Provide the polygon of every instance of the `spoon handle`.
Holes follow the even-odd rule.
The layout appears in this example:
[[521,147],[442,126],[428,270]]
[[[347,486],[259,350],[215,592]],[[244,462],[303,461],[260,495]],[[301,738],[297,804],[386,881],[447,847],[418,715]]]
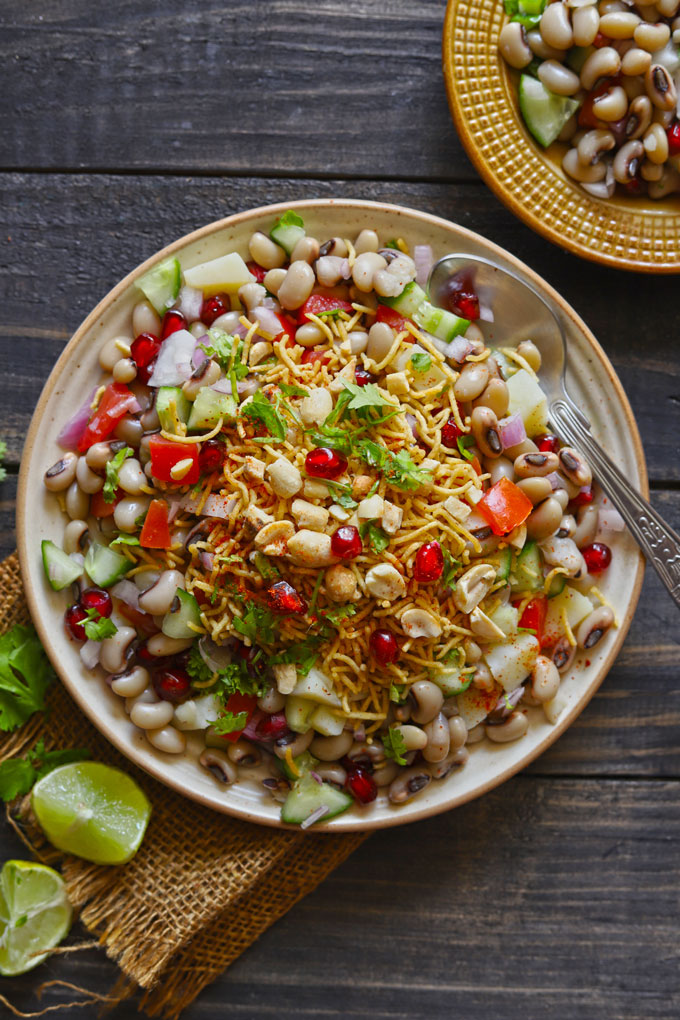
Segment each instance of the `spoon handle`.
[[550,409],[550,418],[557,434],[585,455],[591,466],[595,475],[612,500],[641,549],[657,573],[676,604],[680,608],[680,537],[633,487],[596,441],[577,413],[571,407],[566,400],[559,398],[552,402]]

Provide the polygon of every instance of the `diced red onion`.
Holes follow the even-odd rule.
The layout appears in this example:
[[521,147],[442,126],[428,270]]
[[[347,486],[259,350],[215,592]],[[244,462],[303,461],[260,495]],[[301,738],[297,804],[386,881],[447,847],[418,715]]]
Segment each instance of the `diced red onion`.
[[494,315],[493,311],[490,306],[480,301],[479,304],[479,312],[478,319],[482,321],[490,322],[494,322]]
[[240,398],[251,396],[260,388],[261,382],[257,376],[250,376],[238,382],[237,383],[237,391]]
[[525,692],[524,686],[519,686],[510,692],[501,696],[497,702],[494,711],[500,711],[505,716],[509,715],[521,700]]
[[344,258],[340,267],[341,278],[345,280],[349,279],[351,275],[351,270],[348,259]]
[[463,336],[456,336],[450,343],[446,344],[443,352],[446,357],[460,364],[464,361],[467,356],[474,350],[473,344]]
[[168,336],[162,345],[149,381],[149,386],[154,387],[179,385],[190,378],[193,371],[192,358],[197,345],[196,340],[188,330],[178,330]]
[[140,609],[138,600],[140,592],[136,584],[129,580],[123,579],[115,584],[110,590],[111,594],[132,608],[136,610]]
[[504,450],[517,445],[526,439],[526,430],[521,416],[517,411],[516,413],[499,421],[499,429],[502,446]]
[[422,287],[426,286],[433,263],[434,259],[432,249],[430,245],[415,245],[414,250],[413,257],[416,269],[416,283]]
[[181,508],[182,500],[181,498],[176,498],[170,497],[168,500],[169,509],[168,516],[168,523],[172,524],[177,517]]
[[319,805],[300,825],[300,829],[306,829],[329,813],[330,808],[326,805]]
[[561,478],[557,472],[552,472],[545,476],[550,483],[553,491],[556,491],[560,489],[566,489],[566,485],[564,479]]
[[257,709],[250,718],[242,733],[242,735],[248,739],[261,743],[262,742],[262,738],[258,731],[258,726],[264,717],[265,713],[258,709]]
[[208,356],[200,345],[209,346],[210,344],[210,337],[206,334],[196,339],[196,346],[192,355],[191,361],[192,367],[195,370],[208,359]]
[[222,378],[212,385],[211,389],[218,393],[227,394],[231,394],[232,391],[231,382],[228,378]]
[[251,321],[256,321],[263,331],[273,338],[279,335],[282,331],[282,325],[275,313],[269,308],[262,306],[258,306],[251,311],[250,315]]
[[[208,496],[199,516],[222,518],[220,519],[227,519],[233,511],[237,504],[238,499],[212,493]],[[182,498],[181,505],[182,509],[187,510],[192,513],[197,513],[198,500],[188,495]]]
[[79,649],[81,659],[86,668],[93,669],[98,665],[100,657],[101,643],[93,640],[87,640]]
[[200,562],[206,571],[211,572],[213,568],[215,558],[213,553],[210,553],[204,550],[202,550],[199,555]]
[[199,652],[203,660],[209,668],[215,672],[223,671],[232,661],[232,651],[226,646],[217,644],[207,635],[203,635],[199,640],[198,644]]
[[417,436],[417,420],[415,416],[409,413],[405,413],[405,417],[414,438],[418,437]]
[[248,329],[240,322],[233,328],[232,335],[236,336],[242,339],[247,335]]
[[189,323],[200,320],[203,300],[203,294],[201,290],[185,285],[180,290],[178,307]]
[[77,449],[77,444],[88,422],[92,412],[91,407],[97,389],[96,387],[91,390],[89,395],[83,404],[72,418],[64,425],[57,438],[57,442],[63,449],[75,452]]
[[598,529],[602,531],[620,532],[625,529],[625,521],[617,510],[611,506],[600,506],[598,514]]

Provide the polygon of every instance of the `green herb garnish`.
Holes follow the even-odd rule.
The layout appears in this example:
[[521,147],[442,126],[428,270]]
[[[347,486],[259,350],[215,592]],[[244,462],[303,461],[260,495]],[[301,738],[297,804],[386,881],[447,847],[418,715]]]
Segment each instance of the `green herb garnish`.
[[305,397],[309,395],[307,390],[295,385],[290,385],[283,383],[277,383],[278,387],[285,396],[290,396]]
[[128,546],[140,546],[140,541],[139,537],[132,535],[121,533],[109,544],[109,548],[113,548],[117,546],[127,545]]
[[87,611],[87,618],[83,622],[83,627],[88,640],[101,641],[114,635],[118,629],[112,621],[108,618],[100,615],[96,609],[92,608]]
[[430,354],[421,352],[413,355],[410,360],[410,363],[414,371],[418,373],[425,373],[432,367],[432,359]]
[[272,437],[278,441],[284,440],[288,429],[288,424],[281,414],[266,398],[259,390],[253,396],[251,401],[241,407],[241,416],[247,418],[252,422],[259,424],[267,431],[268,435],[264,440],[255,438],[256,442],[260,441],[270,442]]
[[223,735],[242,730],[247,725],[249,712],[245,711],[235,714],[229,711],[223,711],[211,725],[212,729],[218,734]]
[[12,758],[0,764],[0,798],[7,803],[17,796],[27,794],[36,782],[55,768],[67,763],[89,759],[91,753],[84,748],[76,749],[45,751],[44,739],[40,739],[33,749],[29,750],[23,758]]
[[457,437],[457,447],[461,456],[468,461],[474,460],[474,454],[469,452],[468,447],[474,445],[474,437],[469,435]]
[[399,730],[395,727],[391,727],[382,737],[382,741],[385,751],[386,757],[393,760],[400,765],[406,765],[406,760],[405,756],[406,750],[404,740]]
[[390,538],[382,528],[371,521],[366,521],[360,524],[359,531],[362,539],[368,538],[369,544],[373,552],[379,555],[389,544]]
[[112,459],[106,463],[105,467],[106,477],[102,491],[104,501],[111,504],[115,499],[116,491],[118,487],[118,477],[119,471],[125,460],[133,455],[134,451],[130,447],[126,446],[118,451]]
[[45,693],[55,675],[33,626],[16,624],[0,638],[0,730],[10,731],[19,727],[34,713],[45,709]]

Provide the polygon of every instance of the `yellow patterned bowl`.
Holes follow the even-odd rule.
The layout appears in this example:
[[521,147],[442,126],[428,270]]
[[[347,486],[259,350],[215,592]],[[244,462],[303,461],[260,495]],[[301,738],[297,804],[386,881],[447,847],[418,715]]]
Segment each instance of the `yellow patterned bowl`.
[[518,74],[507,67],[498,54],[498,37],[506,18],[501,0],[448,0],[443,37],[443,66],[450,108],[459,136],[477,170],[496,195],[527,225],[561,247],[587,259],[617,268],[654,273],[680,273],[680,195],[658,200],[618,196],[606,201],[592,198],[565,175],[560,164],[566,147],[558,142],[544,151],[530,138],[520,114],[517,97]]

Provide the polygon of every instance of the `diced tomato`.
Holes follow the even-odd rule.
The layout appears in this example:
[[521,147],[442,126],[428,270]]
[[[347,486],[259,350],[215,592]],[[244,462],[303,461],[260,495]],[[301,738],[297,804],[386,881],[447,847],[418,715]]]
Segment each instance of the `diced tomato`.
[[238,715],[242,712],[247,712],[247,718],[242,728],[236,731],[229,733],[223,735],[225,739],[234,742],[239,739],[240,735],[255,711],[257,703],[257,697],[254,695],[246,695],[239,693],[234,693],[228,699],[226,703],[226,711]]
[[538,595],[530,600],[526,606],[519,621],[519,627],[534,631],[540,645],[543,646],[544,628],[547,611],[547,597],[544,595]]
[[580,127],[600,128],[608,126],[595,116],[593,108],[594,101],[614,86],[620,84],[620,78],[605,78],[592,90],[587,94],[583,103],[578,113],[578,123]]
[[406,329],[406,324],[412,321],[390,307],[379,303],[377,310],[375,322],[385,322],[396,331],[400,332]]
[[[199,445],[173,442],[158,435],[152,435],[149,440],[149,447],[151,459],[152,474],[156,480],[183,485],[193,485],[198,481],[200,472],[199,463]],[[191,469],[179,480],[172,479],[171,470],[176,464],[185,459],[189,459],[193,461]]]
[[254,261],[251,260],[246,263],[248,269],[255,278],[257,283],[263,284],[262,283],[268,271]]
[[152,500],[148,510],[140,536],[140,547],[156,549],[167,549],[172,545],[168,520],[168,503],[164,500]]
[[301,358],[301,364],[306,364],[318,362],[322,364],[328,364],[330,360],[326,351],[322,349],[306,348]]
[[311,314],[317,315],[340,309],[352,315],[354,310],[349,302],[336,297],[319,294],[312,294],[304,303],[298,311],[298,326],[310,321],[308,317]]
[[513,482],[503,477],[485,493],[476,505],[476,509],[482,514],[491,527],[494,535],[505,535],[524,522],[533,509],[533,504],[521,489]]
[[272,339],[277,340],[281,340],[284,335],[288,335],[291,342],[294,342],[295,333],[297,329],[297,325],[293,319],[284,313],[280,312],[278,313],[274,313],[277,317],[281,325],[281,331]]
[[132,406],[137,406],[135,395],[123,383],[112,383],[106,387],[98,405],[79,440],[78,445],[78,451],[83,454],[93,445],[108,438],[112,434],[118,423]]
[[103,495],[103,490],[100,490],[91,496],[90,505],[90,511],[93,516],[100,519],[112,516],[116,506],[126,494],[122,489],[117,487],[113,502],[106,502]]
[[119,609],[120,613],[133,625],[138,632],[146,637],[149,637],[159,632],[159,629],[155,623],[153,617],[148,614],[135,609],[125,603],[121,602]]

